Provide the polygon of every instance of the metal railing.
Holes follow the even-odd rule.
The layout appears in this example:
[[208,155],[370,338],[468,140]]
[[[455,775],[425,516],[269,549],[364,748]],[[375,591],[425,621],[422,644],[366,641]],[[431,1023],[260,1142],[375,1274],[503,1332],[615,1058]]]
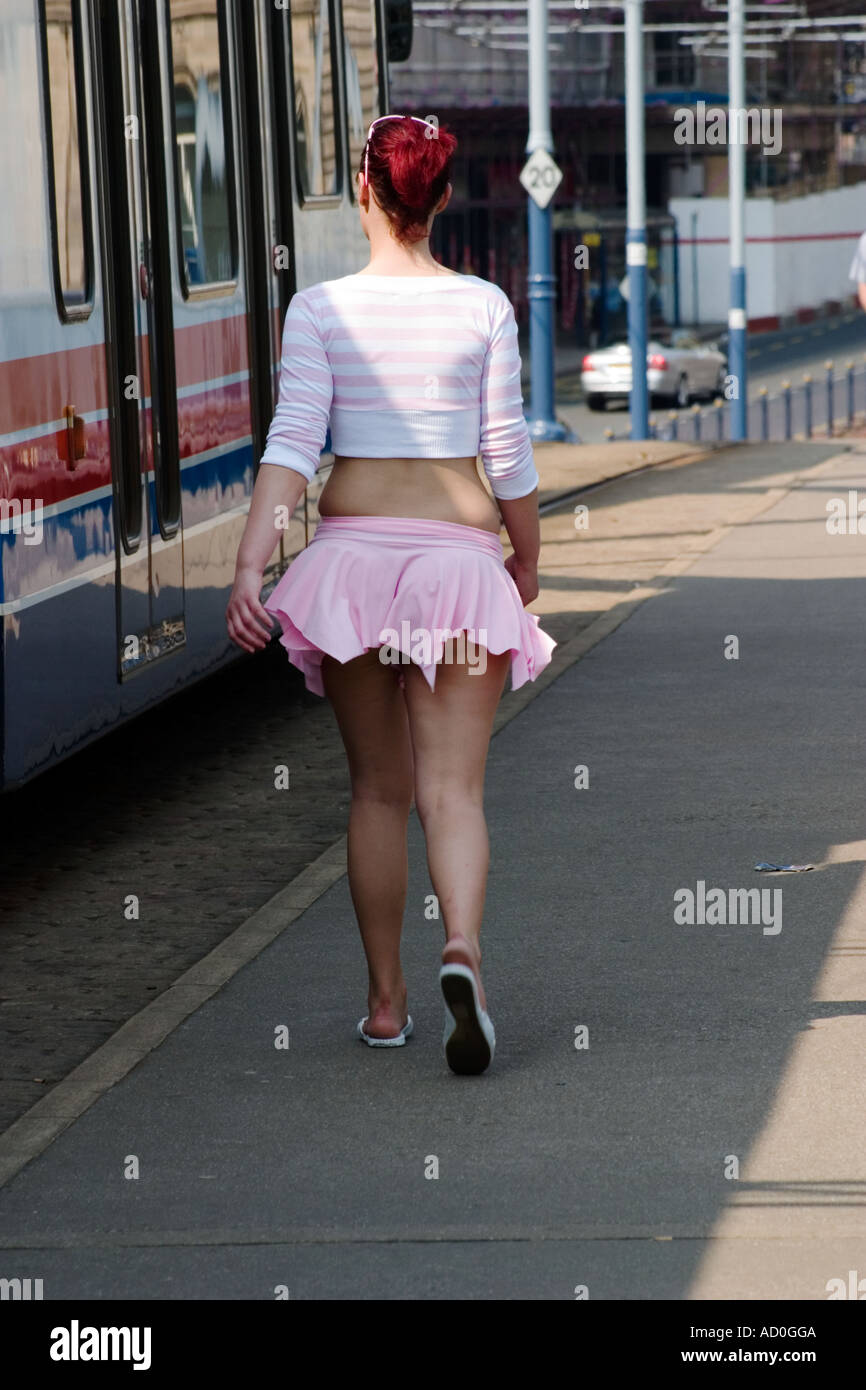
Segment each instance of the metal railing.
[[[785,441],[829,437],[866,424],[866,363],[857,364],[850,359],[841,370],[829,359],[820,373],[804,373],[799,384],[786,379],[772,395],[767,387],[761,387],[747,404],[747,438],[752,441]],[[711,404],[694,404],[686,409],[652,413],[649,420],[650,437],[664,441],[724,442],[730,440],[730,402],[717,397]],[[617,433],[607,429],[605,436],[609,440],[629,438],[631,432]]]

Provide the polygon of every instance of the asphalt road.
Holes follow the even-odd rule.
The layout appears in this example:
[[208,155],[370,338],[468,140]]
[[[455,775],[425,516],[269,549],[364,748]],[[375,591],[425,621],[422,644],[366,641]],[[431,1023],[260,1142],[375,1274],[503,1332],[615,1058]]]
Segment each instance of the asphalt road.
[[[823,381],[826,375],[825,362],[833,359],[836,371],[841,373],[849,360],[861,367],[866,359],[866,314],[851,311],[783,332],[755,335],[750,340],[748,363],[750,400],[757,395],[761,386],[766,386],[771,394],[778,391],[786,379],[797,386],[808,371],[816,381]],[[557,417],[573,429],[583,442],[604,442],[606,431],[611,430],[618,436],[627,436],[629,430],[628,401],[610,401],[603,412],[591,412],[584,403],[578,372],[556,378]],[[668,413],[666,408],[653,412],[660,421]]]

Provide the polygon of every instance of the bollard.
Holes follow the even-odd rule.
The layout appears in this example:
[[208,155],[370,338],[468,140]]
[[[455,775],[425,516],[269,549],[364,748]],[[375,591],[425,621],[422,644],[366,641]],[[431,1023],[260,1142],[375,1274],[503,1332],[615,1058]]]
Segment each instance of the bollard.
[[847,375],[847,426],[849,429],[853,426],[855,405],[854,400],[854,362],[850,360],[846,363]]
[[832,437],[834,420],[833,399],[833,360],[829,359],[825,361],[825,367],[827,374],[826,380],[827,396],[827,431],[828,437]]
[[716,412],[717,432],[717,440],[722,441],[724,436],[723,425],[723,402],[721,398],[717,397],[713,403],[714,408]]
[[692,405],[693,423],[693,437],[695,441],[700,441],[701,437],[701,407],[697,404]]
[[768,398],[768,390],[766,386],[762,386],[759,391],[760,403],[761,427],[761,438],[763,442],[767,442],[769,437]]
[[791,386],[790,381],[782,381],[784,408],[784,439],[790,442],[792,427],[792,415]]
[[811,391],[812,379],[810,374],[806,374],[803,379],[804,383],[805,431],[805,438],[810,439],[812,435],[812,396]]
[[678,439],[678,412],[671,410],[668,417],[671,427],[671,433],[670,438],[673,442]]

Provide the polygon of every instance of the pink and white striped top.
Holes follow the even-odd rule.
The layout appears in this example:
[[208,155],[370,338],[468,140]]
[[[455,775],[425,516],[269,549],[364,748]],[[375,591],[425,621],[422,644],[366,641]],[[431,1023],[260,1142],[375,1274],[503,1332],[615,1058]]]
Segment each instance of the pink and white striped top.
[[495,497],[507,500],[527,495],[539,484],[522,402],[516,320],[509,299],[497,286],[472,275],[384,276],[356,273],[297,292],[289,305],[283,333],[279,398],[261,462],[288,466],[311,481],[318,467],[329,423],[334,454],[357,457],[452,458],[479,455]]

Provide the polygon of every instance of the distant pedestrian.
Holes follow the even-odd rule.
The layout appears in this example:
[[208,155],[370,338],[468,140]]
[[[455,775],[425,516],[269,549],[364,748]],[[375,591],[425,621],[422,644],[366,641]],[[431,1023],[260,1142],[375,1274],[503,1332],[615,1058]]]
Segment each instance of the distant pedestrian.
[[857,283],[857,296],[861,307],[866,311],[866,231],[861,236],[858,243],[849,273],[849,278]]
[[[490,855],[483,803],[484,773],[493,721],[509,666],[513,687],[534,679],[550,660],[554,643],[524,607],[538,595],[538,479],[522,404],[516,322],[510,300],[495,284],[439,266],[428,247],[432,222],[450,199],[449,171],[457,140],[443,128],[417,117],[383,116],[371,125],[356,177],[360,221],[372,253],[366,269],[296,292],[286,315],[279,396],[239,552],[226,623],[231,639],[250,652],[267,644],[273,613],[283,626],[282,643],[311,690],[330,698],[346,749],[353,789],[348,834],[348,879],[369,969],[368,1013],[357,1026],[360,1039],[374,1048],[402,1046],[413,1028],[399,953],[407,886],[407,824],[413,795],[426,838],[427,861],[446,936],[440,980],[446,1006],[445,1055],[455,1073],[478,1074],[490,1064],[496,1042],[481,980],[479,943]],[[275,516],[291,515],[318,468],[329,424],[336,463],[320,497],[318,529],[262,606],[262,575],[279,537]],[[499,532],[504,522],[515,553],[504,561]],[[494,498],[485,490],[475,466],[479,452]]]

